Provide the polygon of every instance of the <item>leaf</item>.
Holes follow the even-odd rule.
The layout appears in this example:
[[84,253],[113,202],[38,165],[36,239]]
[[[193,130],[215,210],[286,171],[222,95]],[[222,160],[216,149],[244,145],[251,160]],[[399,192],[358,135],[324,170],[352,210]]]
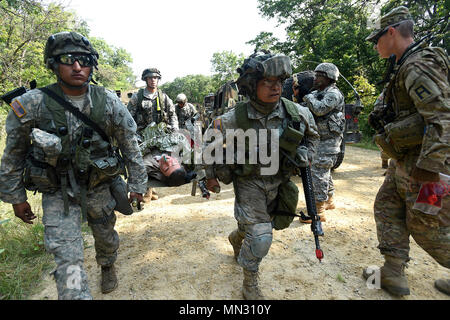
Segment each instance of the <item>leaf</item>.
[[1,254],[7,249],[4,249],[0,248],[0,254]]

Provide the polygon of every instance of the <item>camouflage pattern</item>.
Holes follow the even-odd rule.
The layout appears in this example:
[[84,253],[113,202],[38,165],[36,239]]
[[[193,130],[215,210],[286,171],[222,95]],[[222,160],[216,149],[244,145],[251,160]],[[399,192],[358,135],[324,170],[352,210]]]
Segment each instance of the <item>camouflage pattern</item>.
[[164,152],[174,152],[181,148],[186,150],[190,148],[190,143],[184,134],[180,132],[171,132],[167,129],[167,125],[162,122],[157,125],[150,125],[142,131],[142,135],[143,141],[139,145],[139,147],[143,156],[149,153],[153,149],[157,149]]
[[161,78],[161,74],[159,70],[156,68],[149,68],[144,70],[141,76],[141,80],[146,81],[145,79],[148,77],[157,77]]
[[380,253],[405,259],[409,259],[409,235],[440,264],[450,268],[450,197],[446,196],[443,200],[443,206],[437,216],[426,214],[412,208],[418,194],[421,184],[410,175],[415,166],[432,172],[450,174],[450,94],[448,78],[448,69],[449,63],[447,55],[439,48],[422,48],[414,52],[405,52],[401,65],[387,87],[386,96],[387,102],[392,101],[395,114],[394,124],[417,112],[423,117],[426,127],[422,144],[407,151],[402,161],[391,160],[385,180],[376,197],[374,208]]
[[[386,107],[386,104],[384,102],[384,97],[385,89],[383,89],[383,90],[377,98],[374,104],[373,112],[379,112]],[[384,160],[388,160],[391,158],[385,152],[381,151],[380,154],[381,159]]]
[[339,71],[337,67],[334,64],[330,63],[321,63],[316,67],[314,71],[317,72],[322,72],[326,74],[328,78],[333,80],[336,81],[338,80],[339,76]]
[[157,100],[158,92],[160,95],[159,102],[161,110],[163,114],[163,122],[166,122],[171,129],[175,130],[179,129],[178,120],[174,104],[169,97],[158,89],[154,94],[150,93],[146,87],[143,92],[142,111],[138,113],[138,105],[139,101],[138,97],[138,93],[134,93],[130,99],[127,107],[137,125],[137,132],[140,136],[143,129],[144,129],[153,122],[158,123],[157,116]]
[[337,156],[340,151],[340,147],[342,142],[345,126],[345,104],[343,95],[335,85],[331,85],[321,91],[315,90],[303,98],[312,114],[314,115],[320,136],[320,140],[318,148],[318,152],[312,163],[311,171],[316,201],[319,202],[327,201],[328,197],[334,195],[334,188],[331,173],[331,169],[337,160]]
[[[238,227],[241,232],[245,232],[245,237],[237,261],[246,270],[257,271],[260,263],[270,248],[272,240],[272,219],[269,213],[275,209],[279,185],[289,177],[283,175],[280,170],[274,175],[263,175],[259,173],[249,176],[242,176],[232,175],[235,196],[234,215],[238,223]],[[255,129],[278,129],[282,132],[286,125],[287,112],[283,104],[279,102],[274,110],[270,114],[265,115],[255,109],[251,103],[247,103],[248,117]],[[311,159],[316,150],[319,137],[313,116],[308,109],[297,105],[302,122],[305,126],[305,135],[308,139],[308,154]],[[235,108],[232,110],[217,118],[210,127],[221,130],[226,143],[225,130],[239,128],[236,118]],[[215,178],[214,165],[205,166],[206,178]]]
[[186,128],[186,121],[193,118],[197,113],[195,106],[188,102],[186,102],[184,106],[182,108],[177,104],[175,104],[176,112],[178,120],[179,128]]
[[365,40],[368,41],[372,41],[377,38],[378,35],[385,31],[388,27],[397,25],[402,22],[408,20],[412,20],[412,17],[409,12],[407,8],[403,6],[400,6],[393,9],[375,22],[376,27],[373,31]]
[[62,54],[71,53],[80,53],[91,54],[94,60],[94,65],[97,65],[97,60],[99,56],[96,50],[92,46],[88,39],[80,34],[75,32],[62,32],[51,35],[48,39],[44,51],[44,63],[49,69],[53,63],[52,58],[56,57]]
[[[42,198],[43,214],[43,221],[45,228],[45,247],[54,254],[57,267],[55,274],[60,299],[91,299],[88,287],[86,274],[83,268],[83,242],[81,237],[80,220],[81,216],[80,201],[69,183],[68,189],[69,199],[69,214],[65,216],[62,192],[44,193]],[[14,204],[25,202],[27,198],[22,176],[27,152],[31,141],[30,135],[34,128],[39,128],[45,121],[43,116],[46,109],[44,95],[40,90],[34,89],[17,98],[27,112],[23,117],[18,118],[13,111],[9,112],[6,123],[7,140],[0,168],[0,199],[6,202]],[[101,125],[107,134],[111,134],[123,154],[128,170],[128,191],[144,194],[146,190],[147,176],[136,138],[136,125],[131,116],[115,94],[106,90],[106,101],[104,121]],[[87,193],[87,207],[88,221],[93,231],[98,265],[110,265],[115,261],[119,243],[118,236],[114,229],[115,218],[113,210],[115,206],[115,201],[110,192],[108,184],[102,184]],[[71,141],[77,141],[81,133],[82,122],[70,113],[66,112],[68,131]],[[73,101],[75,106],[81,109],[83,113],[89,114],[92,107],[89,85],[87,93],[82,97],[65,97]],[[91,147],[91,154],[94,160],[95,148],[103,143],[102,138],[94,131]],[[94,221],[108,216],[107,221],[103,223]]]
[[33,150],[33,158],[41,162],[45,162],[55,167],[57,163],[58,157],[61,153],[62,149],[61,140],[58,136],[39,129],[37,128],[33,128],[31,134],[31,139],[34,147]]

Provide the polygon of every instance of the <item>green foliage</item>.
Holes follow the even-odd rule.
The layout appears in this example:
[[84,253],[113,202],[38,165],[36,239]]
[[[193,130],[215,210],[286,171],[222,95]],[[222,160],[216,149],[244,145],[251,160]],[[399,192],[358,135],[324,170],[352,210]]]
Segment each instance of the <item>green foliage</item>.
[[[31,80],[36,79],[38,86],[45,86],[55,81],[55,77],[45,66],[43,62],[43,52],[47,38],[52,34],[63,31],[75,31],[89,37],[89,28],[86,22],[79,18],[75,13],[68,11],[60,4],[40,0],[18,1],[11,0],[6,2],[0,0],[0,94],[24,85],[27,87]],[[119,89],[124,90],[131,88],[135,82],[135,78],[129,65],[132,61],[130,54],[121,48],[116,48],[107,44],[104,40],[92,38],[91,40],[100,54],[99,69],[93,77],[102,85],[113,90]],[[3,110],[7,109],[6,105],[2,104]]]
[[211,92],[215,92],[218,87],[212,77],[201,75],[190,75],[180,78],[175,78],[175,80],[171,82],[166,83],[160,87],[173,101],[176,97],[179,93],[185,93],[190,103],[196,103],[203,104],[204,97]]

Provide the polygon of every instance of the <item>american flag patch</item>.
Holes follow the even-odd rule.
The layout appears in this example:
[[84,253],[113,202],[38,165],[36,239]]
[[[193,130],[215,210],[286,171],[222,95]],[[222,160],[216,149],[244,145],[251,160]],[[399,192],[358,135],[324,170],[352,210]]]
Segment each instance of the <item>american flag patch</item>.
[[22,105],[18,100],[13,100],[10,105],[12,109],[13,110],[17,117],[21,118],[22,117],[27,113],[25,109]]
[[222,119],[217,119],[213,121],[213,128],[218,130],[222,131]]

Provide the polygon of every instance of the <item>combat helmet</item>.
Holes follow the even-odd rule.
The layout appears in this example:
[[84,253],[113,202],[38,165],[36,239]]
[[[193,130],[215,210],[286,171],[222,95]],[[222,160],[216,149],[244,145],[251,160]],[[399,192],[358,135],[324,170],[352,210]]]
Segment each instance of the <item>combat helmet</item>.
[[145,79],[148,77],[155,77],[155,76],[161,79],[161,75],[160,71],[156,68],[146,68],[142,73],[141,79],[144,81],[146,81]]
[[339,76],[339,71],[337,67],[334,64],[330,63],[320,63],[315,69],[314,71],[317,72],[322,72],[326,74],[328,78],[332,80],[337,81]]
[[268,77],[275,77],[279,78],[283,81],[288,78],[289,78],[292,73],[290,58],[281,54],[274,54],[264,50],[265,51],[256,52],[246,59],[244,61],[243,65],[236,70],[240,75],[236,82],[240,94],[246,95],[252,100],[256,98],[256,85],[259,80]]
[[185,94],[183,93],[179,93],[181,94],[178,94],[175,101],[178,103],[178,102],[182,102],[183,103],[187,102],[187,98]]
[[93,60],[93,66],[97,68],[99,55],[93,47],[88,39],[84,36],[76,32],[66,32],[61,32],[51,35],[47,40],[44,52],[44,62],[47,68],[51,69],[55,71],[54,67],[56,63],[55,58],[63,54],[72,53],[84,53],[90,55]]

